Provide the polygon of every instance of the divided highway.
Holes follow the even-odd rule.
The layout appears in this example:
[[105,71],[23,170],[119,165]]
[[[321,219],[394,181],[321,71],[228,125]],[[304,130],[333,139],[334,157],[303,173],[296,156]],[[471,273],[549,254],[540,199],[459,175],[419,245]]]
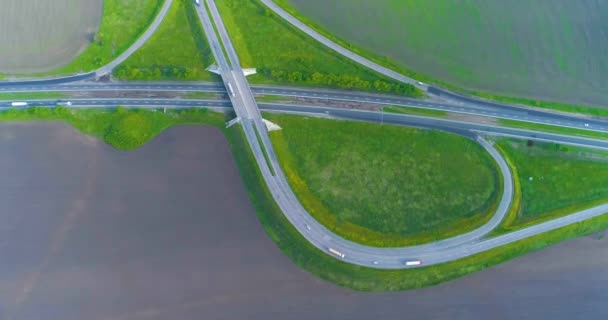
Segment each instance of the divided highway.
[[[311,88],[302,88],[267,86],[251,86],[251,92],[257,95],[273,95],[285,97],[320,99],[336,102],[355,102],[391,106],[406,106],[472,115],[523,121],[603,132],[608,132],[608,120],[596,119],[539,110],[527,109],[515,106],[506,106],[489,102],[485,105],[461,103],[458,104],[417,99],[388,95],[375,94],[371,93]],[[105,91],[153,91],[157,92],[170,91],[200,91],[227,94],[226,87],[220,83],[173,83],[153,82],[147,83],[123,82],[90,83],[83,82],[79,83],[38,85],[22,85],[0,86],[0,92],[64,91],[82,92]]]

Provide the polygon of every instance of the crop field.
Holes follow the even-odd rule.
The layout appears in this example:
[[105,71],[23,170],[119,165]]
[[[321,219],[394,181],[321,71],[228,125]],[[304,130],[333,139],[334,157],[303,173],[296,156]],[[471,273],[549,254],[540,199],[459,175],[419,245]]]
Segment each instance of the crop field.
[[442,81],[470,90],[510,96],[517,96],[543,100],[599,105],[608,105],[608,61],[605,57],[608,51],[608,40],[605,23],[608,19],[608,6],[597,0],[510,1],[494,0],[467,0],[463,1],[445,0],[422,1],[416,0],[279,0],[283,4],[288,3],[321,27],[340,38],[379,56],[384,56],[409,69]]
[[493,207],[501,191],[496,165],[483,148],[471,140],[452,134],[436,131],[364,123],[340,121],[283,115],[267,114],[266,118],[279,124],[283,130],[271,132],[271,138],[281,164],[292,187],[302,203],[316,219],[341,236],[359,242],[377,246],[397,246],[427,242],[471,230],[483,223],[495,212]]
[[520,181],[522,198],[520,210],[517,217],[510,227],[518,227],[548,219],[552,219],[590,206],[608,202],[608,152],[549,143],[526,143],[526,141],[504,139],[497,143],[515,166]]
[[4,0],[0,0],[0,61],[0,73],[18,73],[46,71],[67,63],[84,50],[93,39],[94,35],[100,24],[102,13],[102,0]]

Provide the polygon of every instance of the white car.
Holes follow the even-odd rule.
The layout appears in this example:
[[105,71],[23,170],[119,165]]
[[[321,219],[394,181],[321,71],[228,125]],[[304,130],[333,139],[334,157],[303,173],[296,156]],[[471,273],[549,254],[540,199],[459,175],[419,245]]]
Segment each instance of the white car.
[[584,124],[585,127],[589,127],[589,124],[587,123]]
[[200,0],[195,0],[195,3],[198,7],[200,4]]
[[309,230],[311,230],[311,227],[307,224],[304,226]]

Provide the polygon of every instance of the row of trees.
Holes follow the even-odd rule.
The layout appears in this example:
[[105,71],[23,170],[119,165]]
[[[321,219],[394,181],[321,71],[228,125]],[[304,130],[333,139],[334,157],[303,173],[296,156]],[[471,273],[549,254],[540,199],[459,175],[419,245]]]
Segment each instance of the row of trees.
[[155,65],[151,67],[141,68],[121,65],[114,70],[114,75],[118,78],[122,79],[143,80],[159,80],[164,79],[187,80],[191,80],[200,78],[201,74],[208,71],[192,68],[187,68],[179,66],[163,66]]
[[326,86],[345,89],[352,89],[381,92],[386,93],[394,93],[412,96],[416,96],[418,92],[413,85],[405,84],[393,83],[381,80],[370,81],[362,79],[356,76],[345,74],[330,74],[318,72],[308,73],[297,71],[272,70],[272,69],[262,67],[257,69],[258,73],[268,78],[278,82],[287,83],[303,83]]

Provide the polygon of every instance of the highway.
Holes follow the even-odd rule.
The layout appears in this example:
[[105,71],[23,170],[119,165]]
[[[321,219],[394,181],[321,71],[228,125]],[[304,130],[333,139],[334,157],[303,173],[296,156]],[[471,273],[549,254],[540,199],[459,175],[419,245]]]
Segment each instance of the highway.
[[[415,99],[397,96],[339,90],[331,90],[311,88],[303,88],[268,86],[252,86],[251,91],[257,95],[273,95],[277,96],[316,99],[321,99],[333,102],[352,102],[369,103],[387,106],[406,106],[480,116],[530,122],[603,132],[608,132],[608,121],[604,120],[547,111],[495,104],[490,102],[485,105]],[[22,85],[0,86],[0,92],[64,91],[68,92],[121,91],[155,91],[159,92],[168,91],[200,91],[227,94],[225,86],[219,83],[160,83],[156,82],[144,83],[121,82],[91,83],[79,83],[40,85]]]

